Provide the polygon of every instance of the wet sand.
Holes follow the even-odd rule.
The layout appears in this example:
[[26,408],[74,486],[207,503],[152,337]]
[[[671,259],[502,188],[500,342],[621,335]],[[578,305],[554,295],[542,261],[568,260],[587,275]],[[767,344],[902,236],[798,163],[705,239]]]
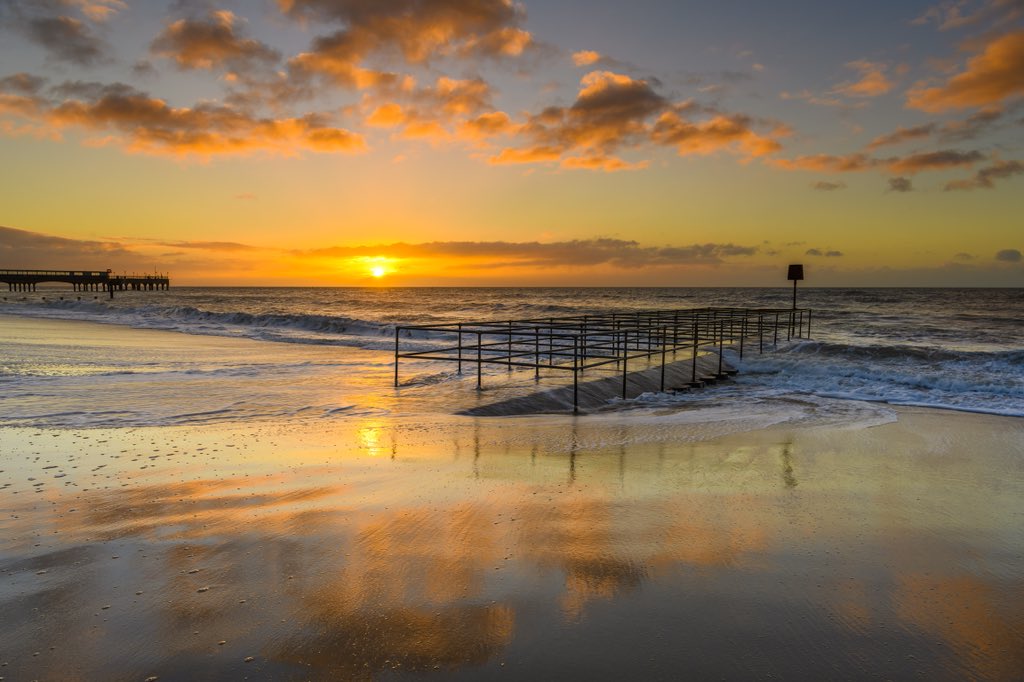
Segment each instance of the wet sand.
[[0,677],[10,680],[383,679],[426,677],[461,679],[1021,679],[1024,675],[1024,420],[902,407],[895,422],[870,427],[805,421],[737,431],[684,420],[654,427],[664,416],[651,411],[580,417],[475,418],[425,414],[414,418],[372,413],[311,421],[268,419],[242,424],[102,429],[0,428]]

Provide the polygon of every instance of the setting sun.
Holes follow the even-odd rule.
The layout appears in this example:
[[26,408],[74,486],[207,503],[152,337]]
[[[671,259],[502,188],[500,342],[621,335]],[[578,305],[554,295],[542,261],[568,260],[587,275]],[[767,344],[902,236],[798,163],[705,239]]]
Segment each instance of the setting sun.
[[370,274],[375,278],[379,278],[383,277],[386,273],[386,269],[382,266],[373,266],[370,271]]

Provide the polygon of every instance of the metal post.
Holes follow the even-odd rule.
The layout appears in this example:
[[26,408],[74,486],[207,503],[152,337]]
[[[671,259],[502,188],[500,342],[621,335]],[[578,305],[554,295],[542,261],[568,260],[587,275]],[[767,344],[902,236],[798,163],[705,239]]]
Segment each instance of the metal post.
[[513,369],[512,364],[512,329],[513,321],[510,320],[508,323],[508,356],[507,360],[508,364],[508,372],[512,372]]
[[773,348],[777,347],[778,339],[778,333],[779,313],[775,313],[774,327],[774,331]]
[[744,339],[746,332],[747,318],[746,316],[747,314],[745,310],[744,316],[741,320],[740,329],[740,334],[739,357],[741,361],[743,359],[744,349]]
[[625,351],[623,355],[622,370],[622,399],[625,400],[627,391],[627,373],[628,351],[628,339],[629,333],[628,330],[624,333],[624,345]]
[[763,315],[759,314],[758,317],[758,326],[759,348],[759,354],[763,354]]
[[398,388],[399,382],[399,336],[401,327],[396,326],[395,333],[395,357],[394,380],[394,386]]
[[540,338],[539,327],[535,326],[534,328],[535,344],[535,380],[539,380],[540,356],[540,345],[539,340]]
[[573,357],[573,401],[574,413],[578,412],[578,341],[576,337],[573,337],[574,350]]
[[808,315],[807,324],[807,328],[806,332],[807,334],[807,338],[810,339],[811,337],[811,325],[812,309],[807,310]]
[[698,348],[698,323],[697,318],[695,315],[693,325],[693,337],[692,360],[692,373],[691,382],[696,383],[697,379],[696,367]]
[[724,342],[724,321],[719,323],[719,351],[718,372],[718,376],[721,377],[723,368]]
[[666,354],[668,337],[667,330],[663,328],[662,331],[662,341],[661,364],[661,380],[660,387],[661,393],[665,391]]
[[462,329],[462,325],[460,322],[458,325],[458,368],[457,372],[460,376],[462,373],[462,366],[463,344]]
[[477,388],[479,391],[482,387],[482,333],[477,331],[477,364],[478,368],[477,375]]

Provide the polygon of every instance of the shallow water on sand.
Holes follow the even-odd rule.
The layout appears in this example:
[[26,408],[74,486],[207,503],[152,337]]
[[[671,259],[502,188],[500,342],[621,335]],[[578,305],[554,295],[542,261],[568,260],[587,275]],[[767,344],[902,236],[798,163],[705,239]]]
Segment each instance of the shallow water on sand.
[[248,427],[87,430],[0,429],[4,455],[0,473],[0,662],[7,679],[394,679],[442,672],[447,678],[576,679],[779,678],[1020,679],[1024,666],[1024,423],[1017,419],[920,411],[901,412],[899,422],[866,429],[787,425],[718,437],[691,423],[644,442],[645,425],[618,417],[481,419],[423,417],[396,423],[373,415],[315,427],[270,422]]

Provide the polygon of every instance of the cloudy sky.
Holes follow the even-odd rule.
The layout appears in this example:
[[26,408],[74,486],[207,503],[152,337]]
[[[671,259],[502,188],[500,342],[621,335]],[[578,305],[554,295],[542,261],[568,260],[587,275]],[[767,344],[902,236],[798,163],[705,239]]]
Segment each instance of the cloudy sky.
[[1024,286],[1024,0],[706,2],[571,0],[221,0],[0,0],[0,268],[112,268],[119,271],[169,271],[178,284],[778,285],[789,262],[804,262],[810,285]]

